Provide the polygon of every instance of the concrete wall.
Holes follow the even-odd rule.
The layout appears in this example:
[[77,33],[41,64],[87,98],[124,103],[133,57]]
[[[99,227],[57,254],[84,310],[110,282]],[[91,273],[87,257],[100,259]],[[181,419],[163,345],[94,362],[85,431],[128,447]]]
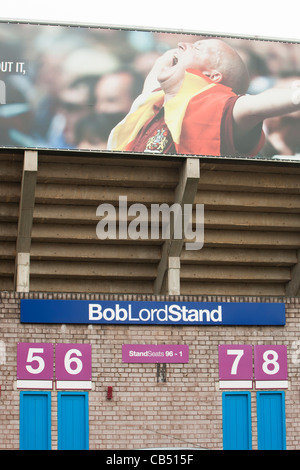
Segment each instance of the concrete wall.
[[[299,296],[300,292],[300,216],[300,168],[296,165],[250,160],[244,162],[201,158],[151,158],[95,154],[18,152],[0,151],[0,290],[44,292],[73,292],[139,294],[153,294],[180,293],[186,295],[224,295]],[[145,240],[100,240],[95,233],[101,217],[96,215],[97,207],[103,203],[109,203],[118,210],[120,196],[127,197],[128,207],[138,202],[148,208],[155,204],[171,206],[175,202],[193,205],[195,226],[195,205],[204,205],[204,247],[198,250],[187,250],[182,240],[149,239]],[[180,281],[179,289],[169,288],[167,279],[170,272]],[[177,258],[180,268],[175,272],[168,269],[170,257]]]

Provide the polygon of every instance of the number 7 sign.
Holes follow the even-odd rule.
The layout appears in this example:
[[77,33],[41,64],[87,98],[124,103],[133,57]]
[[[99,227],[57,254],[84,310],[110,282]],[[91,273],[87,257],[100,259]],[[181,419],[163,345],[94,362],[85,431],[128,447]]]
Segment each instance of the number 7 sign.
[[228,345],[219,345],[219,381],[220,389],[252,389],[253,372],[252,361],[252,345]]

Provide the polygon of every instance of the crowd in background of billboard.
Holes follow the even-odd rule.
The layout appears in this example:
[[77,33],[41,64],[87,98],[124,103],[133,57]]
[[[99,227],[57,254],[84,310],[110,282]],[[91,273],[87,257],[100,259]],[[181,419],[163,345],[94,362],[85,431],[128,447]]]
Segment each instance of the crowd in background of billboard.
[[[137,31],[126,29],[95,28],[51,25],[0,23],[0,129],[0,147],[43,148],[97,150],[106,150],[109,133],[128,113],[134,100],[141,92],[146,77],[158,57],[184,40],[192,43],[205,37],[199,35],[164,32]],[[300,44],[274,41],[234,38],[222,38],[238,52],[247,66],[250,77],[249,94],[257,94],[271,87],[284,87],[300,81]],[[264,127],[266,142],[259,154],[264,157],[276,155],[296,155],[300,153],[300,111],[265,120]]]

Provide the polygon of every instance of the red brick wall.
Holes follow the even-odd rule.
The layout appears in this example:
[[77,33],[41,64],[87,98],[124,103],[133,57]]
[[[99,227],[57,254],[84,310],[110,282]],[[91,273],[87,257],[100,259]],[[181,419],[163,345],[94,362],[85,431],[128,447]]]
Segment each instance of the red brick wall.
[[[218,344],[230,343],[251,344],[285,344],[288,350],[289,388],[286,392],[286,432],[287,448],[292,450],[300,448],[300,413],[299,370],[296,341],[300,340],[299,318],[300,314],[300,299],[284,299],[286,306],[286,325],[278,327],[171,326],[58,325],[20,324],[20,298],[24,296],[32,298],[101,299],[116,299],[117,297],[76,294],[20,294],[3,292],[0,296],[0,318],[1,344],[4,349],[0,355],[0,427],[1,431],[0,449],[19,449],[19,403],[20,391],[16,389],[17,342],[43,342],[88,343],[92,345],[92,374],[93,388],[89,393],[89,449],[127,449],[153,447],[202,447],[212,449],[222,449],[222,393],[218,388]],[[166,382],[157,382],[157,366],[153,364],[123,364],[121,351],[123,343],[189,344],[190,359],[188,364],[167,364],[166,369]],[[252,302],[282,302],[280,298],[202,297],[197,298],[173,297],[172,300]],[[52,449],[57,449],[57,392],[52,390]],[[253,448],[256,449],[256,407],[255,390],[252,394],[252,432]],[[122,296],[122,300],[165,300],[149,296]],[[113,400],[107,400],[106,393],[108,385],[113,387]]]

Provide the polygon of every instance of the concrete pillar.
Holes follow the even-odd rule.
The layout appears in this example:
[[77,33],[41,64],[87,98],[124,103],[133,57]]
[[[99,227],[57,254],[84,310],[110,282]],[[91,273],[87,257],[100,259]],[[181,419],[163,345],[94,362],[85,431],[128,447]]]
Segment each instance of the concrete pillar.
[[30,270],[30,253],[17,253],[16,279],[16,291],[19,292],[29,292]]
[[[171,235],[170,240],[165,240],[162,250],[162,255],[158,267],[158,272],[157,277],[154,283],[154,294],[160,294],[166,283],[166,289],[169,294],[180,294],[180,258],[184,242],[184,234],[179,238],[174,238],[174,226],[175,221],[171,226]],[[197,191],[200,175],[200,158],[190,157],[192,158],[186,158],[179,172],[179,180],[174,195],[174,203],[181,205],[183,215],[184,204],[193,204]]]
[[168,260],[167,283],[168,295],[180,295],[180,257],[169,257]]
[[17,292],[29,292],[30,267],[30,258],[31,236],[35,195],[35,191],[38,166],[38,151],[24,151],[24,158],[20,200],[18,226],[18,232],[16,246],[15,288]]

